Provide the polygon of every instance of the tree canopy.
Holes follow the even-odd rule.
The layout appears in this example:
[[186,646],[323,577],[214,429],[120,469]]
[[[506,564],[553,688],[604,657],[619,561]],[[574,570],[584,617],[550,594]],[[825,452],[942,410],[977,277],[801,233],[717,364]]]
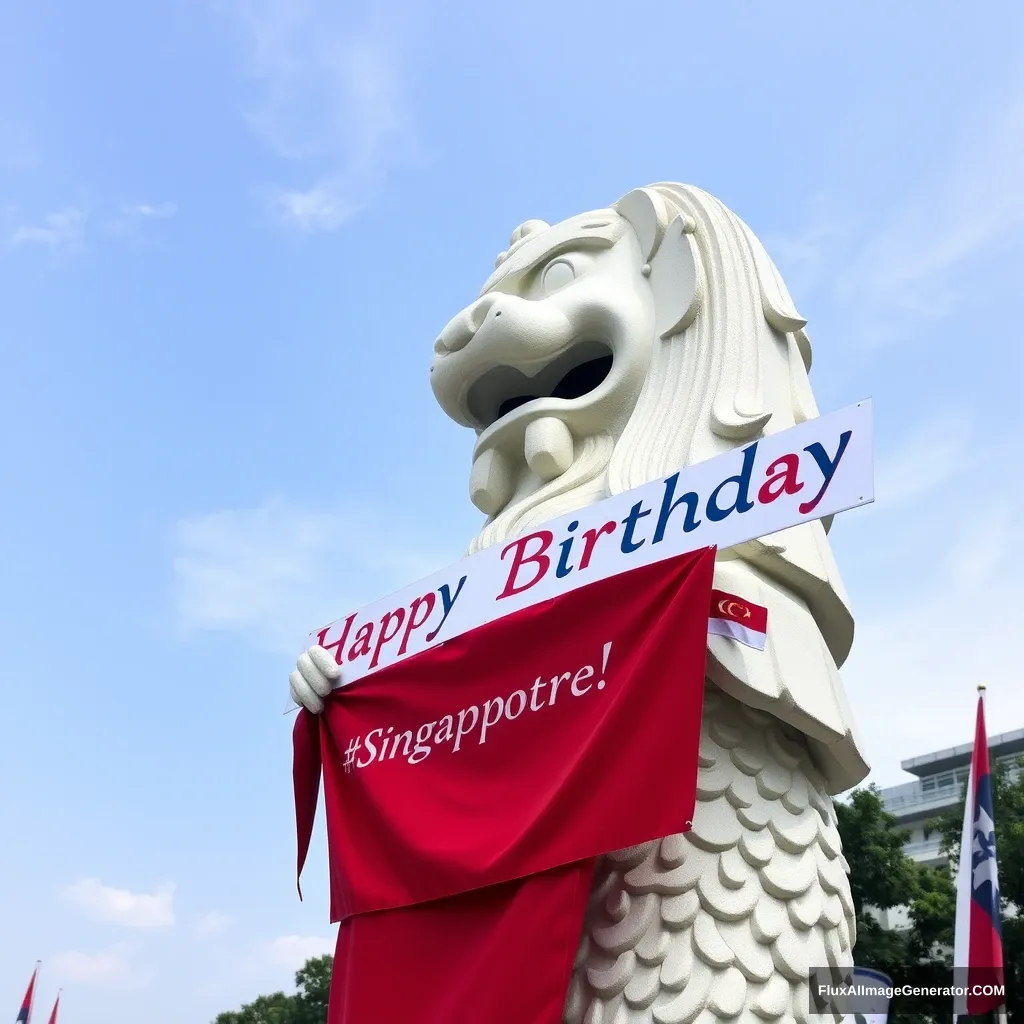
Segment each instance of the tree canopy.
[[[954,881],[958,859],[965,802],[927,824],[930,830],[942,833],[941,847],[949,858],[950,867],[930,868],[915,863],[902,852],[909,834],[896,828],[897,819],[886,812],[878,790],[872,787],[855,791],[836,805],[845,854],[851,868],[851,888],[857,915],[858,936],[854,951],[856,964],[886,972],[897,983],[943,986],[951,983],[952,956],[956,898]],[[1024,773],[1015,772],[1005,762],[993,764],[993,792],[1008,1014],[1024,1021],[1024,997],[1019,984],[1024,978],[1024,920],[1014,916],[1014,907],[1024,906]],[[952,1020],[952,1000],[947,997],[898,997],[890,1008],[890,1024]],[[870,909],[888,910],[900,906],[908,908],[909,929],[884,930]]]
[[222,1013],[215,1019],[214,1024],[325,1024],[327,1017],[327,1007],[333,958],[328,954],[307,961],[295,975],[296,991],[292,996],[281,992],[260,996],[251,1003],[243,1005],[239,1010]]
[[[888,975],[895,984],[948,985],[950,975],[954,896],[949,870],[923,867],[906,856],[903,848],[910,834],[896,827],[897,819],[886,811],[880,794],[875,787],[853,791],[847,799],[836,803],[839,830],[850,869],[851,888],[858,926],[853,958],[858,966],[874,968]],[[898,997],[890,1007],[889,1021],[893,1024],[909,1024],[927,1020],[942,1021],[951,1019],[951,1000],[925,997]],[[899,907],[906,907],[912,927],[905,929],[885,929],[875,913]]]

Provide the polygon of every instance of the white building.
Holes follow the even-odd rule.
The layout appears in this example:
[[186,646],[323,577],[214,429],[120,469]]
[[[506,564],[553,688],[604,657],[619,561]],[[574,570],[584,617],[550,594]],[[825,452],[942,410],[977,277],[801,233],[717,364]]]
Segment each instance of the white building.
[[[881,790],[886,810],[897,818],[897,827],[911,832],[905,848],[907,855],[922,864],[938,866],[946,862],[940,850],[941,836],[938,832],[927,832],[926,827],[929,820],[959,805],[967,779],[973,750],[973,742],[904,760],[901,764],[903,770],[917,777],[915,781]],[[1014,763],[1024,754],[1024,729],[989,737],[990,760]]]
[[[904,848],[908,856],[920,863],[931,866],[941,866],[947,862],[940,848],[942,837],[939,831],[928,831],[927,826],[930,821],[945,812],[959,807],[968,776],[973,747],[973,742],[908,759],[900,763],[903,770],[917,777],[915,781],[880,790],[886,810],[897,818],[897,827],[911,832]],[[1024,729],[989,737],[990,762],[999,761],[1012,763],[1015,773],[1017,759],[1024,755]],[[900,907],[877,915],[884,926],[890,928],[906,927],[909,923],[905,908]]]

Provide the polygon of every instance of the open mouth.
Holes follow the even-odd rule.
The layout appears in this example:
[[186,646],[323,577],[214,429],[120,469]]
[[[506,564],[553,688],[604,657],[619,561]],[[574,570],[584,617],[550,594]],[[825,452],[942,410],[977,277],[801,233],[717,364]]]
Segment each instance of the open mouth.
[[609,345],[596,341],[582,341],[573,345],[530,377],[514,366],[493,367],[472,384],[466,396],[467,408],[473,418],[483,427],[488,427],[521,406],[541,398],[578,399],[595,390],[607,377],[612,367],[613,356]]

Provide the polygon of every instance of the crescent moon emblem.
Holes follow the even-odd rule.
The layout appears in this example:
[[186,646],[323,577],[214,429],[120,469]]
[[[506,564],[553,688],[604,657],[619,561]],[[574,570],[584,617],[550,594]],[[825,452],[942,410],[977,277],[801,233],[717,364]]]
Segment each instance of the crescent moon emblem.
[[718,609],[720,613],[728,617],[739,618],[750,618],[751,614],[750,609],[738,602],[733,600],[723,599],[718,604]]

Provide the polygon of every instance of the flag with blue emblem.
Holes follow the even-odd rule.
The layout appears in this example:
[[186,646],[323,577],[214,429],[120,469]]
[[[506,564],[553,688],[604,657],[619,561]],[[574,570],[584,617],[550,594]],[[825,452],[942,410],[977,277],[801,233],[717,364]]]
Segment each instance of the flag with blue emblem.
[[29,1024],[30,1020],[36,982],[38,971],[38,963],[34,970],[31,978],[20,1009],[16,1019],[16,1024]]
[[984,697],[979,695],[973,756],[967,787],[957,882],[954,964],[959,969],[958,984],[966,977],[965,993],[954,1001],[956,1014],[980,1015],[994,1010],[1004,1004],[1000,898],[997,867],[992,783],[984,713]]

